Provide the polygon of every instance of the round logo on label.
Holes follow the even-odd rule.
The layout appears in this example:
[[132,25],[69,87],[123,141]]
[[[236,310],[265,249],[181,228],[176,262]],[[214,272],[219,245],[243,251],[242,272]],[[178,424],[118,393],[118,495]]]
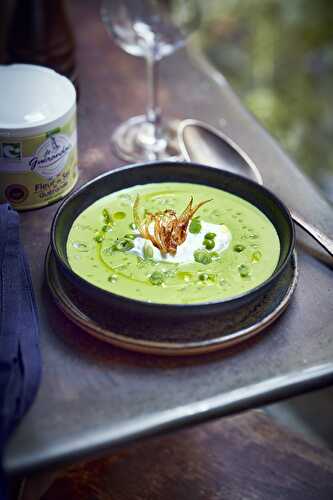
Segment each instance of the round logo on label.
[[24,202],[27,198],[29,194],[29,192],[27,188],[23,185],[19,184],[12,184],[8,186],[7,186],[5,190],[5,195],[7,199],[10,203],[13,203],[18,204]]
[[29,164],[31,171],[35,172],[48,179],[51,179],[62,171],[66,164],[68,156],[72,148],[72,144],[66,136],[62,134],[56,134],[49,137],[36,151],[35,155],[30,159]]

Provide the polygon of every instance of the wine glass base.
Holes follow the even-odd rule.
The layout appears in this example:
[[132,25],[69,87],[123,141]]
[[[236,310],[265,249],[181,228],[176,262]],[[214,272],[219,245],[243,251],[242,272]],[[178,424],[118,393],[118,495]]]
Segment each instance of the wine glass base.
[[149,135],[146,130],[150,125],[144,115],[131,118],[119,126],[112,135],[111,140],[112,148],[117,157],[123,160],[134,162],[161,160],[180,160],[181,154],[178,143],[177,134],[177,128],[179,124],[179,120],[175,119],[163,122],[162,133],[162,137],[159,141],[149,140]]

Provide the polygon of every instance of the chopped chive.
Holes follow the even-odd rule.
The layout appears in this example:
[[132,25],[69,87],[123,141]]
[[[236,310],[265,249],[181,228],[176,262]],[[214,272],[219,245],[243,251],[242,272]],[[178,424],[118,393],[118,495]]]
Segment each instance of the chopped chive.
[[114,283],[116,282],[118,278],[116,274],[113,274],[109,276],[108,279],[109,282]]
[[133,248],[134,247],[134,243],[131,240],[123,238],[123,239],[117,241],[112,245],[112,249],[115,251],[120,251],[122,252],[127,251]]
[[111,216],[109,212],[105,207],[102,212],[102,213],[104,220],[105,224],[110,225],[114,224]]
[[200,281],[209,281],[214,282],[216,279],[216,275],[212,273],[200,273],[199,276],[198,275]]
[[209,277],[208,273],[200,273],[199,275],[199,279],[200,281],[204,281],[208,280]]
[[212,232],[209,232],[205,234],[205,239],[210,240],[214,240],[216,236],[216,233]]
[[164,281],[164,277],[162,273],[158,271],[154,271],[150,276],[149,278],[150,282],[154,285],[161,285]]
[[104,237],[103,233],[99,232],[95,234],[94,240],[98,243],[102,243],[102,242],[104,238]]
[[203,244],[207,250],[212,250],[215,246],[215,242],[213,240],[205,239],[204,238]]
[[196,218],[193,218],[190,224],[189,228],[189,232],[193,233],[191,234],[196,234],[200,233],[202,227],[201,224],[200,220],[197,216]]
[[243,264],[239,266],[238,269],[241,277],[248,277],[250,273],[250,271],[248,267],[249,266],[247,266]]
[[234,245],[233,249],[234,251],[239,253],[243,251],[245,248],[245,246],[241,244],[237,244],[235,245]]
[[207,264],[211,263],[212,259],[211,255],[205,250],[196,250],[194,253],[194,258],[196,262],[207,265]]

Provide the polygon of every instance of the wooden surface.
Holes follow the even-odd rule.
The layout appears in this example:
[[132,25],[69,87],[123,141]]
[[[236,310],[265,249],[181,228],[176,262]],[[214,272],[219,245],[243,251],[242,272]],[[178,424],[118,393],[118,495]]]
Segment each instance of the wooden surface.
[[42,500],[108,500],[287,500],[331,500],[333,496],[333,453],[328,451],[311,446],[301,439],[279,427],[261,413],[251,411],[238,416],[221,420],[167,436],[136,444],[121,452],[103,459],[83,464],[70,469],[60,475]]
[[[332,304],[332,267],[327,255],[298,231],[300,279],[294,298],[284,315],[258,338],[239,348],[194,359],[168,359],[128,353],[93,340],[65,319],[52,303],[44,282],[43,261],[49,239],[50,226],[57,205],[40,210],[22,214],[22,237],[31,267],[33,282],[40,310],[43,380],[36,402],[16,432],[6,451],[3,464],[9,473],[18,473],[100,453],[140,437],[219,415],[224,415],[304,391],[331,381],[333,377]],[[70,1],[76,30],[80,81],[80,97],[78,117],[80,184],[122,163],[112,156],[108,138],[115,126],[130,116],[141,113],[145,105],[144,65],[141,59],[132,57],[116,48],[105,32],[99,18],[98,1]],[[247,113],[222,78],[217,84],[193,66],[183,50],[179,52],[162,62],[161,104],[168,115],[199,118],[220,126],[250,154],[262,172],[265,183],[287,203],[293,206],[314,222],[333,235],[332,209],[313,186],[299,172],[274,142]]]

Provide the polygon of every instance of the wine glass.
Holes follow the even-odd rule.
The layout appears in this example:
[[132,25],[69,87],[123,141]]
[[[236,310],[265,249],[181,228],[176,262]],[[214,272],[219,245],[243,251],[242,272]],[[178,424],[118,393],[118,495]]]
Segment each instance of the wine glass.
[[101,17],[108,31],[119,46],[129,54],[145,58],[147,71],[147,105],[145,115],[135,116],[120,125],[112,135],[111,140],[115,152],[120,158],[131,161],[141,161],[176,158],[179,154],[176,137],[175,125],[169,120],[162,120],[157,98],[158,90],[158,66],[161,59],[183,46],[188,35],[194,31],[199,23],[199,12],[196,0],[103,0],[101,10]]

